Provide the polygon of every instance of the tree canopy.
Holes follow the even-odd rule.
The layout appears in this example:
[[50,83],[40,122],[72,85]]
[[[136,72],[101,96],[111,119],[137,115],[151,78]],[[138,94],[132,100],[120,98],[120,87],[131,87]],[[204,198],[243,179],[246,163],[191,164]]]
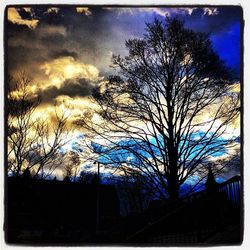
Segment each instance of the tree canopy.
[[208,34],[187,29],[181,20],[167,18],[163,21],[156,20],[146,25],[146,32],[143,38],[136,38],[126,41],[126,47],[129,55],[122,57],[118,55],[113,57],[113,66],[120,71],[117,75],[113,75],[94,92],[93,98],[99,105],[99,114],[102,119],[97,122],[90,121],[85,117],[78,124],[83,125],[106,141],[102,144],[111,165],[132,171],[137,169],[146,176],[151,186],[166,198],[166,193],[173,199],[178,198],[180,186],[191,176],[198,175],[202,177],[207,174],[207,164],[211,156],[217,156],[232,146],[235,139],[232,135],[225,136],[230,125],[238,115],[239,98],[238,94],[231,91],[232,76],[230,71],[214,50]]

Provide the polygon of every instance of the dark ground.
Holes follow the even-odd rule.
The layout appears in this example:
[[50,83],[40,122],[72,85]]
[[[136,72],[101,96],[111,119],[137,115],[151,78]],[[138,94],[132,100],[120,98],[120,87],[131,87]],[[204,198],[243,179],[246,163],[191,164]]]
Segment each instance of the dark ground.
[[[120,216],[119,200],[114,185],[100,185],[99,189],[93,184],[86,184],[66,182],[15,178],[7,178],[5,192],[6,190],[5,233],[6,242],[10,244],[43,245],[123,245],[161,245],[235,245],[240,244],[242,240],[240,203],[231,202],[224,193],[215,190],[198,195],[191,199],[176,202],[152,203],[144,213],[132,213],[124,217]],[[98,189],[99,191],[99,217],[97,211],[97,201]]]

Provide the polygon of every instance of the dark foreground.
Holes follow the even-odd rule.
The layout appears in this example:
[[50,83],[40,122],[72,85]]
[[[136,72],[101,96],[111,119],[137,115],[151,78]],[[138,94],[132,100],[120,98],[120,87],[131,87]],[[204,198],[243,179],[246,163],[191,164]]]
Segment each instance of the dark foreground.
[[101,185],[98,189],[96,185],[67,182],[8,178],[6,182],[5,221],[5,239],[8,244],[43,245],[135,245],[141,246],[152,245],[170,246],[175,245],[237,245],[241,243],[243,238],[240,190],[240,181],[237,176],[215,189],[198,193],[187,199],[176,202],[153,202],[145,212],[129,214],[125,217],[120,216],[119,200],[114,185]]

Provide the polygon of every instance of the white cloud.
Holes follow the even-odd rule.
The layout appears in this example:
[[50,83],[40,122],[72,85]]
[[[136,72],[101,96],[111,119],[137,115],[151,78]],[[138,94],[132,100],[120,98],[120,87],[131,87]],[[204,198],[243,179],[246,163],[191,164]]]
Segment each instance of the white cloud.
[[105,10],[112,11],[119,15],[126,14],[132,14],[130,15],[134,14],[135,11],[139,9],[129,8],[124,7],[126,8],[120,8],[106,7],[102,8]]
[[176,14],[191,15],[193,11],[194,10],[198,8],[187,8],[189,7],[183,8],[154,8],[144,7],[142,8],[104,8],[104,9],[116,12],[119,15],[125,14],[129,14],[133,15],[134,14],[138,14],[138,12],[155,13],[161,16],[170,16],[174,14]]
[[218,9],[216,8],[203,8],[203,13],[204,11],[203,15],[213,16],[214,15],[218,15],[219,13]]
[[23,9],[27,12],[31,14],[32,15],[33,15],[33,11],[32,8],[28,7],[24,7]]
[[191,15],[193,11],[194,10],[198,8],[142,8],[142,11],[150,12],[151,11],[161,16],[171,16],[176,14],[187,15]]
[[[111,7],[107,8],[103,8],[107,10],[116,12],[118,15],[127,14],[135,15],[139,13],[137,12],[153,13],[157,14],[161,16],[165,17],[166,15],[170,17],[170,16],[177,15],[188,15],[188,16],[192,15],[193,11],[197,9],[197,7],[190,7],[170,8],[151,8],[147,7],[139,8],[114,8]],[[217,8],[203,8],[203,15],[215,15],[219,14],[219,12]]]

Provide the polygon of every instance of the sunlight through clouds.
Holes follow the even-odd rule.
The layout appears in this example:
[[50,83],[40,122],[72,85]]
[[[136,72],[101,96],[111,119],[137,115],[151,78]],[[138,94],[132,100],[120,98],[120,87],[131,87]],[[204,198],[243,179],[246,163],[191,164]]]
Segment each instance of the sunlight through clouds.
[[49,78],[50,79],[50,83],[58,88],[60,88],[63,84],[66,79],[77,78],[82,78],[86,79],[90,81],[96,81],[100,79],[99,74],[99,70],[94,66],[89,64],[85,64],[76,60],[72,57],[68,56],[69,57],[63,57],[46,62],[41,66],[41,69],[43,69],[45,73]]

